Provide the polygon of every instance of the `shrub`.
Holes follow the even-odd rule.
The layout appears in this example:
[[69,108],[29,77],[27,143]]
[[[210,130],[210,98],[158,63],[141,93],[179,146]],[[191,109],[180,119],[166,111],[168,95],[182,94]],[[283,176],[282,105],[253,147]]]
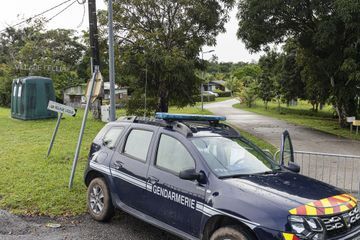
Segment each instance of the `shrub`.
[[218,94],[219,97],[231,97],[231,91],[223,91],[216,89],[218,90],[214,90],[214,92]]

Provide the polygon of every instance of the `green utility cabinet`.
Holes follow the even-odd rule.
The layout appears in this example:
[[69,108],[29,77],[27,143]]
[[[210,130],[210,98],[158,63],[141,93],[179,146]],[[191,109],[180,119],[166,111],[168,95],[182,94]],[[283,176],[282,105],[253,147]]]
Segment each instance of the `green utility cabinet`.
[[57,117],[57,113],[52,111],[47,110],[49,100],[55,101],[55,93],[52,80],[48,78],[34,76],[30,76],[13,80],[12,86],[11,105],[11,114],[12,118],[27,120],[43,119],[48,118],[53,118]]

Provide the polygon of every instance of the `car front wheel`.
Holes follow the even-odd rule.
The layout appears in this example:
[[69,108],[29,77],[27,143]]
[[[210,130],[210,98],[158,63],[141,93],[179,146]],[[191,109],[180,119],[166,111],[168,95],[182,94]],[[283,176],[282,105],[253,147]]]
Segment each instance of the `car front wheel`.
[[241,228],[237,226],[226,226],[228,227],[223,227],[216,230],[212,235],[210,239],[211,240],[254,240],[254,237],[249,233]]
[[88,187],[87,194],[87,206],[91,217],[97,221],[107,221],[111,219],[114,214],[114,207],[112,203],[109,190],[107,184],[103,178],[94,178],[90,183]]

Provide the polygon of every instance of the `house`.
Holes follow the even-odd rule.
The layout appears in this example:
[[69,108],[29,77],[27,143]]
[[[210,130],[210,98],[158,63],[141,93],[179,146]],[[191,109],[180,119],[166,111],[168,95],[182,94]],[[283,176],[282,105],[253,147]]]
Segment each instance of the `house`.
[[204,90],[207,91],[213,91],[217,90],[226,91],[230,91],[226,86],[226,82],[223,80],[213,80],[215,81],[211,81],[206,84],[204,84]]
[[[64,92],[64,104],[75,108],[79,108],[84,107],[84,106],[86,102],[85,94],[86,90],[86,84],[81,84],[79,85],[70,87],[65,89]],[[115,100],[118,104],[118,102],[123,99],[126,100],[128,99],[128,87],[120,87],[117,85],[115,85]],[[104,99],[103,97],[104,103],[109,102],[110,96],[110,83],[108,82],[104,82]]]
[[87,84],[81,84],[80,85],[69,87],[64,90],[64,99],[63,97],[64,104],[75,108],[81,108],[82,104],[86,102],[85,93]]
[[[117,102],[122,99],[127,100],[128,96],[128,87],[119,87],[116,83],[115,86],[115,101]],[[104,82],[104,100],[110,100],[110,82]]]

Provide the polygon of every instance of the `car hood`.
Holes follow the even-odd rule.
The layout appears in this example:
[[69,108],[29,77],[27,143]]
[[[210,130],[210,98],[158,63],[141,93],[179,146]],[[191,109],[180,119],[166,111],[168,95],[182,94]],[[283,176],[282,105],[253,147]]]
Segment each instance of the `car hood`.
[[[344,192],[337,188],[316,180],[302,175],[289,172],[282,171],[275,174],[253,175],[239,177],[235,178],[223,179],[228,187],[219,192],[228,195],[227,199],[232,199],[229,201],[219,200],[220,205],[225,206],[229,205],[234,209],[234,202],[240,203],[235,206],[235,212],[239,213],[239,216],[273,229],[280,230],[285,230],[287,219],[290,214],[305,215],[320,215],[320,211],[317,211],[317,203],[319,200],[326,199],[336,196],[343,196]],[[313,205],[314,209],[305,213],[297,210]],[[351,201],[351,196],[347,196],[345,200]],[[334,207],[340,203],[335,201],[333,206],[327,207]],[[322,209],[320,205],[318,209]]]
[[311,178],[302,175],[289,172],[279,172],[274,174],[252,175],[236,178],[227,179],[224,181],[241,190],[250,192],[259,197],[263,197],[269,200],[274,201],[278,204],[282,204],[284,206],[293,208],[294,207],[325,198],[332,196],[343,194],[343,191],[335,187]]

